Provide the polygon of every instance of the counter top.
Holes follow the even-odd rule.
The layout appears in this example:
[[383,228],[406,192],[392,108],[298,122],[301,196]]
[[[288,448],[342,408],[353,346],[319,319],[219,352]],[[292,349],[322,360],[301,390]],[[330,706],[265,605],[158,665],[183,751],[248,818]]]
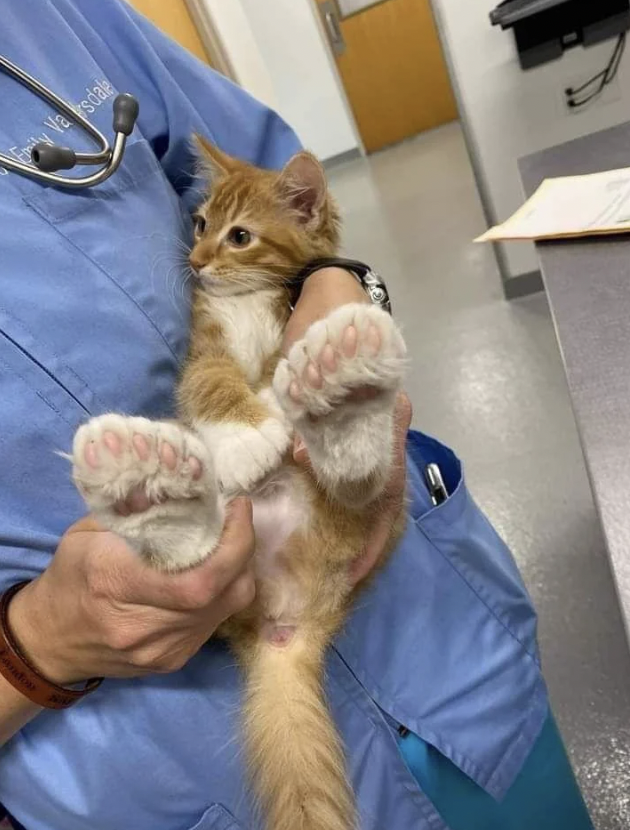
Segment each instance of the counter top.
[[[556,329],[590,480],[605,537],[626,631],[630,635],[630,236],[537,243],[543,279]],[[588,173],[630,166],[630,122],[521,158],[519,165],[525,190],[528,197],[545,178]]]

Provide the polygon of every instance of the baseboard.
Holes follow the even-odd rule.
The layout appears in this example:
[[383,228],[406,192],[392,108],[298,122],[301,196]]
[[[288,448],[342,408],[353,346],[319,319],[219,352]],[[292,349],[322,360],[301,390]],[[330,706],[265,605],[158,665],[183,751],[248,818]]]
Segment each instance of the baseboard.
[[333,156],[323,161],[323,165],[326,170],[339,166],[341,164],[361,158],[363,155],[359,148],[354,148]]
[[519,298],[543,291],[544,287],[540,271],[537,270],[521,274],[503,281],[503,288],[506,299],[511,300]]

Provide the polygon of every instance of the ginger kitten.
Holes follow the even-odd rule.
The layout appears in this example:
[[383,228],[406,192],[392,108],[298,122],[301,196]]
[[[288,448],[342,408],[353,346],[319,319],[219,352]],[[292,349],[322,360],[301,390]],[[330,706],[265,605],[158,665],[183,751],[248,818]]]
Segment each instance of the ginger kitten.
[[[405,346],[393,319],[378,307],[360,304],[345,305],[312,325],[284,359],[279,351],[290,310],[286,281],[314,258],[335,255],[339,242],[339,218],[321,167],[311,153],[298,153],[280,172],[261,170],[227,155],[202,139],[197,139],[202,162],[213,186],[195,218],[195,243],[189,259],[199,279],[194,291],[190,349],[179,387],[180,422],[173,423],[109,414],[94,418],[78,430],[73,448],[74,478],[90,509],[103,524],[123,536],[154,566],[170,570],[192,567],[211,554],[221,534],[226,502],[243,492],[252,497],[256,535],[256,597],[250,608],[225,623],[219,633],[228,638],[244,669],[246,686],[243,734],[255,788],[270,830],[353,830],[356,826],[354,799],[346,775],[343,749],[326,704],[322,683],[324,652],[344,620],[355,590],[349,568],[364,549],[366,533],[391,470],[394,402],[403,377]],[[117,506],[139,489],[150,505],[146,511],[121,515]],[[305,440],[312,470],[296,466],[291,451],[295,431]],[[404,523],[403,515],[391,534],[391,549]],[[369,397],[355,393],[368,385],[374,391]]]

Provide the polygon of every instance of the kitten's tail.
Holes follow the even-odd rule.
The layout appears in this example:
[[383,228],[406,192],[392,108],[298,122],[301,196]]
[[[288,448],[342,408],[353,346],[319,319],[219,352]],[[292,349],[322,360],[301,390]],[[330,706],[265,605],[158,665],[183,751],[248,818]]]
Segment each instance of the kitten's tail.
[[256,787],[265,814],[268,818],[267,830],[352,830],[356,827],[354,798],[347,779],[342,745],[326,705],[322,687],[322,670],[324,646],[317,645],[312,638],[298,632],[287,646],[279,647],[260,640],[254,653],[248,655],[248,684],[245,711],[245,736]]

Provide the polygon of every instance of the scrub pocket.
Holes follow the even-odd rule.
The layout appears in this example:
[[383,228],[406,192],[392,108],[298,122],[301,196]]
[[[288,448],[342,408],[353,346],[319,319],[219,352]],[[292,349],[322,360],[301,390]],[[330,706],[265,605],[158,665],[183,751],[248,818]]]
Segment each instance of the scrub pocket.
[[214,804],[204,812],[202,818],[189,830],[245,830],[227,810],[222,805]]
[[[548,711],[547,695],[539,664],[536,642],[536,616],[510,552],[470,497],[457,456],[429,436],[411,432],[408,441],[408,479],[410,512],[405,533],[389,562],[357,602],[335,645],[342,659],[391,724],[404,726],[436,749],[495,798],[501,798],[514,781],[539,734]],[[438,463],[450,496],[439,506],[432,505],[423,476],[428,463]]]
[[[48,372],[33,354],[6,334],[0,316],[0,390],[5,403],[0,411],[0,464],[11,482],[11,486],[3,488],[2,536],[3,548],[3,567],[0,574],[0,590],[18,579],[33,578],[45,567],[61,533],[86,510],[71,479],[69,462],[56,453],[70,449],[76,428],[87,418],[87,411],[76,396],[78,383],[67,386]],[[20,414],[19,429],[16,423],[14,406]],[[19,564],[24,569],[17,572],[10,566]]]

